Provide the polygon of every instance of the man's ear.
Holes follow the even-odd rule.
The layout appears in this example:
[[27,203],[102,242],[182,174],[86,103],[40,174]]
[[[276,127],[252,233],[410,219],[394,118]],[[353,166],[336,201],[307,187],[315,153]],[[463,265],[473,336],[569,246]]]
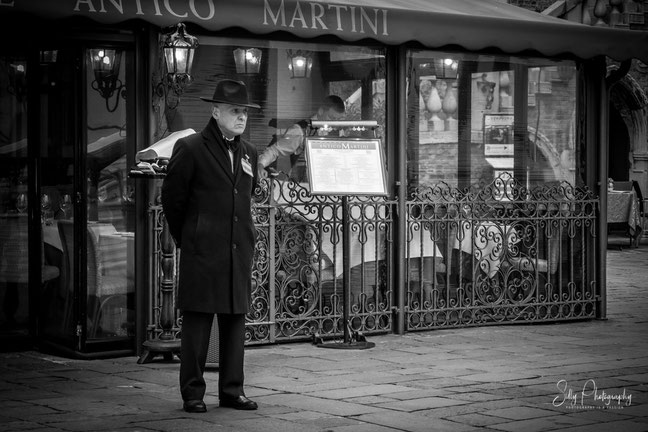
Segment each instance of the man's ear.
[[212,110],[212,116],[214,119],[218,119],[219,117],[220,111],[217,105],[213,105]]

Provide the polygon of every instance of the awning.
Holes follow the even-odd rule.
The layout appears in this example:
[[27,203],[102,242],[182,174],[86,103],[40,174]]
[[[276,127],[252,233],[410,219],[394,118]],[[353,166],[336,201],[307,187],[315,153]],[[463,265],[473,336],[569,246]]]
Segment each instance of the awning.
[[618,60],[637,58],[648,64],[648,32],[588,26],[541,14],[494,0],[335,0],[304,1],[300,0],[62,0],[50,1],[14,0],[0,4],[0,13],[11,11],[31,13],[47,19],[55,19],[77,16],[88,17],[100,23],[112,24],[132,19],[141,19],[161,27],[171,26],[181,21],[195,24],[212,31],[239,27],[260,35],[281,31],[303,38],[311,38],[324,35],[333,35],[347,41],[370,39],[389,45],[399,45],[413,40],[431,48],[459,46],[469,50],[496,48],[510,54],[533,52],[546,56],[571,55],[584,59],[605,55]]

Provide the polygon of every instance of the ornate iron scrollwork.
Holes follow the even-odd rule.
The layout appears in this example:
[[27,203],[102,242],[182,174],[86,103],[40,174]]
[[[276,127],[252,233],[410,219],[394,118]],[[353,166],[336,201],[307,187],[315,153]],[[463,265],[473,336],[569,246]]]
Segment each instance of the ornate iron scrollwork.
[[436,267],[428,266],[425,278],[430,284],[419,283],[416,274],[422,270],[415,260],[407,260],[407,273],[415,275],[407,280],[407,320],[409,330],[439,327],[481,325],[500,322],[561,320],[594,317],[595,307],[593,252],[585,245],[593,243],[598,199],[586,188],[576,188],[567,183],[528,189],[508,175],[502,175],[489,184],[480,184],[461,192],[444,183],[431,187],[421,187],[412,191],[408,201],[408,249],[419,248],[422,241],[431,240],[440,247],[442,254]]
[[[262,343],[278,340],[311,339],[315,333],[321,336],[339,336],[342,332],[342,247],[341,198],[336,196],[311,196],[305,187],[296,182],[269,179],[260,182],[255,199],[254,215],[258,233],[256,257],[254,266],[255,286],[252,311],[248,316],[248,343]],[[388,203],[382,198],[359,198],[350,204],[350,226],[354,254],[351,275],[352,284],[351,327],[368,333],[389,331],[391,327],[391,287],[387,276],[386,251],[391,240],[392,222],[389,218]]]

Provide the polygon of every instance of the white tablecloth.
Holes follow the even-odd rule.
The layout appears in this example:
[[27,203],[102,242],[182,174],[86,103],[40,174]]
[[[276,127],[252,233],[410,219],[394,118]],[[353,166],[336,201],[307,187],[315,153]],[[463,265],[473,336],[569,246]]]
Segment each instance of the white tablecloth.
[[639,210],[638,200],[635,191],[608,191],[607,223],[626,223],[628,226],[628,232],[635,242],[636,246],[642,231],[641,216]]

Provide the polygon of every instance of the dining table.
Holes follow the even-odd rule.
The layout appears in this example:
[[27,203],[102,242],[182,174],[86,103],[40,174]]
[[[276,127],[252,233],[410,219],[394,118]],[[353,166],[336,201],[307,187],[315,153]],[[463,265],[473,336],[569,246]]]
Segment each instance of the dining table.
[[639,203],[635,190],[626,191],[608,190],[607,217],[607,224],[623,224],[627,227],[627,231],[631,244],[638,247],[642,232],[642,223],[639,208]]

